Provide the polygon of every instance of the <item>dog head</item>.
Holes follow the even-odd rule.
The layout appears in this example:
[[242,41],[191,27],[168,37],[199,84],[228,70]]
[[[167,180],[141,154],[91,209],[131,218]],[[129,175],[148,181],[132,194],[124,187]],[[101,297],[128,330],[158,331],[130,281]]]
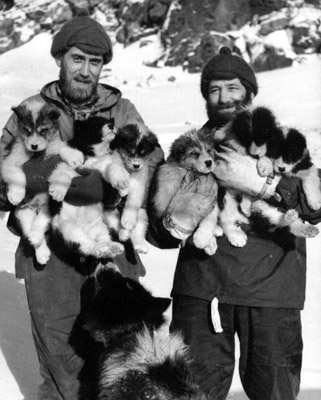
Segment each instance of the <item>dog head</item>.
[[96,285],[96,294],[88,311],[85,317],[84,328],[98,341],[108,342],[112,337],[137,330],[141,330],[143,323],[150,329],[158,329],[165,321],[163,314],[170,304],[171,300],[167,298],[160,298],[152,296],[140,283],[128,278],[123,277],[120,273],[112,268],[102,266],[97,268],[95,277]]
[[209,130],[203,129],[197,130],[193,129],[178,137],[172,144],[170,150],[169,157],[167,158],[167,162],[174,162],[187,169],[189,169],[202,174],[208,174],[214,170],[214,139]]
[[129,124],[117,130],[115,138],[110,142],[110,150],[117,150],[123,158],[124,164],[128,171],[139,171],[144,165],[144,159],[158,147],[159,147],[159,143],[155,134],[150,131],[142,133],[137,124]]
[[113,130],[114,128],[114,119],[107,119],[101,116],[94,116],[84,120],[76,120],[74,124],[74,136],[69,142],[70,146],[83,152],[84,155],[89,156],[102,156],[107,154],[110,150],[110,142],[114,139],[115,135]]
[[50,140],[56,137],[59,127],[58,120],[60,116],[59,110],[53,105],[38,97],[27,99],[18,106],[12,108],[13,111],[17,118],[20,134],[24,142],[26,149],[31,152],[34,153],[40,152],[45,150]]
[[265,156],[275,158],[283,137],[282,131],[279,127],[276,118],[272,111],[264,107],[258,107],[254,109],[246,108],[236,116],[232,124],[232,128],[231,129],[233,133],[251,156],[258,158]]
[[304,135],[297,130],[292,128],[288,129],[289,130],[284,129],[284,134],[282,146],[280,148],[281,155],[275,159],[274,164],[274,171],[277,173],[289,173],[293,171],[306,157],[309,157],[309,153],[307,147],[307,143]]

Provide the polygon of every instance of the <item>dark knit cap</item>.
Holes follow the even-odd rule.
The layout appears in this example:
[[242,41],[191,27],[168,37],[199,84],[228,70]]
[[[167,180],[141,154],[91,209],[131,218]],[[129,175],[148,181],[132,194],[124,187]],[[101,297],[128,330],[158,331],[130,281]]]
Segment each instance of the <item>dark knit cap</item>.
[[70,48],[74,46],[86,53],[94,55],[99,55],[103,56],[104,64],[106,64],[110,62],[113,56],[111,40],[105,31],[102,25],[90,17],[86,9],[79,11],[77,16],[64,24],[59,32],[54,36],[51,49],[51,56],[56,57],[67,52]]
[[211,58],[204,67],[201,76],[201,92],[206,101],[208,98],[208,90],[210,82],[215,79],[234,79],[238,77],[246,89],[251,91],[255,96],[258,92],[258,87],[255,75],[253,69],[248,65],[244,59],[239,56],[232,54],[231,49],[225,46],[220,49],[219,54]]

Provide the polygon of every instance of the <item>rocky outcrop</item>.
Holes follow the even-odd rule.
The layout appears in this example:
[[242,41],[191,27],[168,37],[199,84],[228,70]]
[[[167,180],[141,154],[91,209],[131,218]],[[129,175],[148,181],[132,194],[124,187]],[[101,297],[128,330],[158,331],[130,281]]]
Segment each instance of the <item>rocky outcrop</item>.
[[166,65],[171,66],[181,66],[190,72],[198,72],[209,58],[216,54],[222,45],[228,45],[252,64],[256,72],[288,66],[296,59],[321,48],[321,0],[303,1],[299,0],[178,0],[14,0],[0,0],[0,54],[25,43],[38,33],[45,31],[56,32],[64,22],[72,18],[79,8],[85,8],[106,28],[113,41],[117,41],[127,46],[136,41],[141,41],[142,45],[146,42],[146,37],[157,33],[163,50],[162,54],[148,64],[152,66]]

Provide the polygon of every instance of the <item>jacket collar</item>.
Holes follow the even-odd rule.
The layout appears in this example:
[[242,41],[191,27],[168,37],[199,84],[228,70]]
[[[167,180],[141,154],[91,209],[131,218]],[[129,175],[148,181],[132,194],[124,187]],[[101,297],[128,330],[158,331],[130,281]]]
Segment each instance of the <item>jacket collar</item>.
[[92,114],[105,109],[109,109],[116,104],[122,95],[121,91],[114,87],[105,84],[99,83],[97,89],[97,95],[88,103],[77,108],[72,107],[63,97],[60,90],[59,86],[58,81],[53,81],[44,86],[41,91],[41,95],[54,103],[56,103],[59,107],[64,109],[71,114],[78,113],[88,113]]

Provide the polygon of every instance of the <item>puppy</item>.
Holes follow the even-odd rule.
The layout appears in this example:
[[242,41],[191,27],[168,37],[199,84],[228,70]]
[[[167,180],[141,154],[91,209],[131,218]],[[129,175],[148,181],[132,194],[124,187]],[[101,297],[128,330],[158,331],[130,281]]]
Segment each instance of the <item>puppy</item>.
[[57,154],[70,165],[74,167],[80,165],[83,161],[83,156],[81,152],[68,148],[67,144],[61,141],[58,121],[60,114],[58,109],[41,98],[36,97],[26,100],[18,106],[12,108],[17,118],[19,133],[14,139],[10,146],[7,150],[7,154],[3,155],[1,171],[3,180],[7,185],[7,196],[9,201],[14,205],[18,205],[15,212],[16,216],[20,222],[21,228],[23,233],[34,247],[37,261],[41,264],[46,264],[50,256],[50,252],[45,240],[45,233],[48,229],[51,219],[48,210],[48,197],[46,193],[39,194],[29,201],[23,204],[21,203],[25,196],[26,190],[26,177],[23,171],[22,167],[25,162],[35,157],[41,156],[46,158]]
[[106,170],[105,177],[107,181],[112,182],[114,176],[122,175],[121,170],[125,169],[129,176],[128,185],[123,185],[123,189],[119,193],[126,197],[121,214],[116,209],[105,212],[105,217],[108,225],[114,229],[118,234],[120,241],[125,242],[130,238],[136,251],[147,254],[148,248],[145,241],[145,236],[148,224],[148,220],[147,213],[144,206],[146,202],[151,180],[150,172],[148,166],[148,157],[159,145],[157,137],[150,131],[142,133],[137,125],[130,124],[118,129],[114,139],[110,143],[110,149],[121,156],[124,165],[115,162]]
[[[124,277],[114,268],[99,265],[95,273],[95,279],[96,291],[88,307],[83,313],[78,324],[84,332],[89,334],[90,339],[94,339],[93,348],[83,345],[88,350],[84,356],[85,362],[81,377],[81,392],[86,391],[87,396],[94,400],[181,400],[185,399],[196,400],[206,400],[192,379],[189,365],[188,348],[184,343],[180,334],[170,334],[165,332],[163,312],[167,309],[171,299],[154,297],[138,282]],[[74,333],[72,343],[76,343],[80,336],[79,331]],[[95,360],[91,357],[95,353]]]
[[[291,153],[293,161],[298,162],[298,169],[307,169],[297,175],[293,172],[292,175],[299,176],[306,184],[305,192],[309,192],[308,198],[313,196],[314,202],[308,200],[311,207],[319,205],[317,195],[320,191],[320,184],[316,169],[312,164],[307,151],[305,139],[298,131],[291,129],[288,132],[280,127],[272,111],[264,107],[259,107],[252,109],[246,108],[236,116],[230,127],[229,141],[228,145],[242,154],[249,154],[258,159],[257,165],[259,173],[263,176],[273,176],[274,172],[284,173],[285,169],[282,154],[288,158]],[[304,222],[298,217],[298,213],[293,209],[283,212],[262,200],[258,200],[232,190],[226,190],[221,202],[220,223],[231,244],[241,247],[247,243],[247,237],[240,227],[240,223],[248,223],[252,220],[258,221],[261,217],[261,227],[265,226],[273,229],[287,226],[290,232],[296,236],[309,238],[318,235],[318,228]],[[302,167],[299,163],[302,158]],[[311,184],[315,186],[311,190]],[[288,167],[288,175],[290,167]]]
[[242,147],[237,148],[237,152],[248,154],[258,159],[257,167],[258,171],[261,176],[268,176],[273,174],[273,161],[279,154],[279,150],[283,142],[283,133],[276,120],[274,113],[269,109],[265,107],[259,107],[253,108],[245,107],[236,117],[232,123],[230,128],[233,136],[234,136]]
[[[73,178],[80,175],[74,168],[70,168],[66,163],[59,163],[49,178],[49,194],[56,201],[61,202],[61,206],[59,210],[53,218],[52,223],[53,233],[62,236],[64,241],[71,248],[75,248],[77,252],[85,256],[92,256],[97,259],[108,257],[113,257],[123,252],[124,248],[122,244],[112,239],[110,230],[105,222],[104,215],[104,208],[103,203],[99,202],[92,204],[80,206],[73,205],[63,200],[71,183]],[[74,138],[67,144],[81,151],[86,160],[82,166],[82,170],[91,169],[96,169],[104,173],[107,167],[113,163],[114,159],[109,148],[110,141],[114,138],[113,127],[113,122],[102,117],[96,116],[84,121],[75,121],[74,130]]]
[[304,135],[297,130],[292,128],[283,130],[283,142],[281,147],[279,156],[274,159],[274,172],[299,178],[302,182],[302,187],[309,207],[313,210],[317,210],[321,208],[321,184],[317,169],[312,162],[310,154],[307,148],[307,143]]
[[207,254],[214,254],[217,246],[215,237],[223,233],[217,224],[218,209],[216,205],[217,185],[212,172],[215,166],[213,157],[214,151],[213,136],[209,134],[208,130],[202,129],[198,130],[194,129],[180,136],[172,143],[166,163],[161,166],[156,173],[155,186],[152,202],[157,217],[163,217],[164,224],[170,231],[172,235],[185,241],[192,233],[194,243],[197,248],[204,249]]

